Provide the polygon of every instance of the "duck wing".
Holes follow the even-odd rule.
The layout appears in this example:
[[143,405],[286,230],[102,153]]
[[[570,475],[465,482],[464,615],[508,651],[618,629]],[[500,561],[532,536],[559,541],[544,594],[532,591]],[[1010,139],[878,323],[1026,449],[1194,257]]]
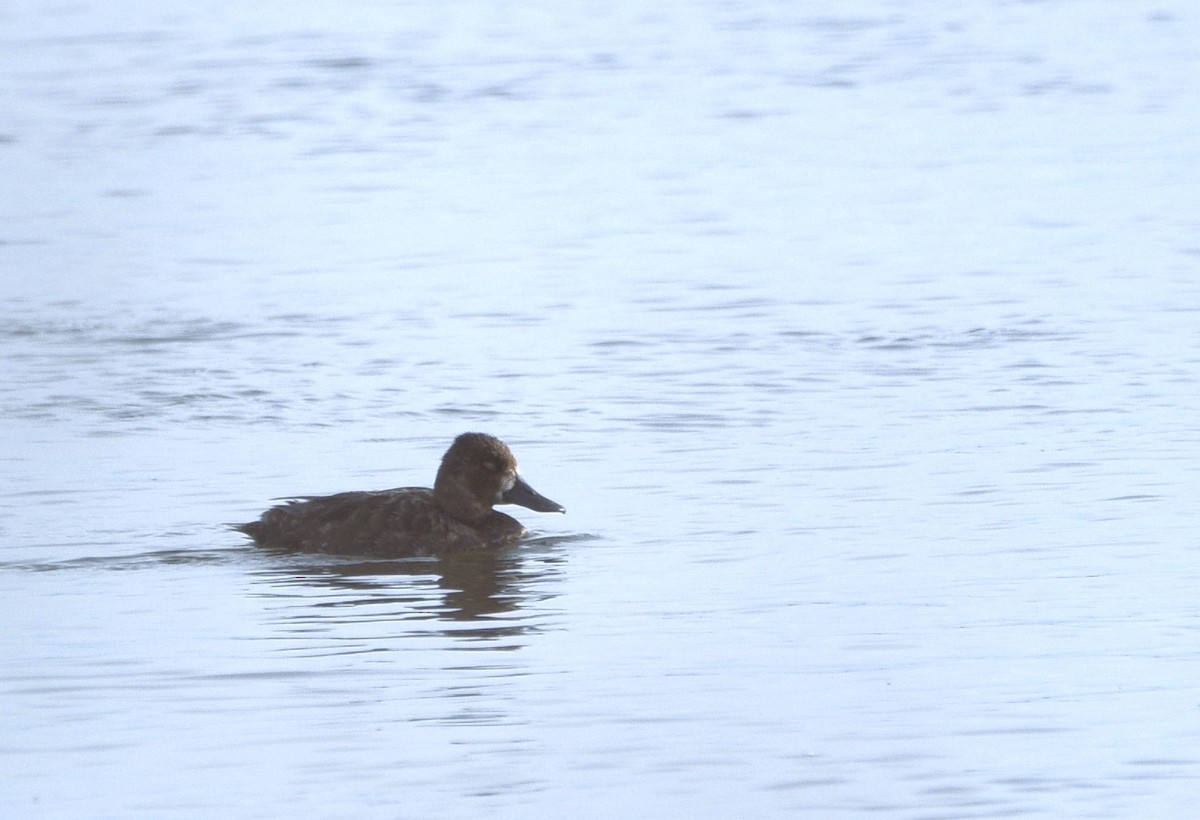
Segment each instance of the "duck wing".
[[343,554],[396,554],[407,551],[404,542],[430,525],[438,514],[430,490],[423,488],[398,488],[393,490],[346,492],[328,496],[304,496],[287,499],[285,503],[268,509],[259,520],[235,528],[252,537],[259,546],[295,551]]

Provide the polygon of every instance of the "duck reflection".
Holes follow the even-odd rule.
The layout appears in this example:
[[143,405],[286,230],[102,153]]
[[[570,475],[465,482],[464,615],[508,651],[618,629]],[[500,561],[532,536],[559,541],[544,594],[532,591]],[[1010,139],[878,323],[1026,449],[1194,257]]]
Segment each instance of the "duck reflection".
[[534,539],[518,549],[472,551],[438,557],[388,560],[342,559],[290,553],[272,553],[273,566],[258,575],[267,588],[262,595],[289,602],[284,620],[298,631],[312,631],[316,620],[329,629],[338,624],[364,623],[404,625],[403,634],[439,634],[469,641],[516,637],[544,625],[544,618],[527,610],[531,604],[555,598],[565,559],[559,548],[562,538]]

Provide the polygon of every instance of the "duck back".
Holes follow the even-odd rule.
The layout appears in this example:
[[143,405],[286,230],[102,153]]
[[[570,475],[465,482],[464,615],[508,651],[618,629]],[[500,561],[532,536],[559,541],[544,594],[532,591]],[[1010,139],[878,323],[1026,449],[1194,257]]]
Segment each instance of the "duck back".
[[450,551],[481,549],[515,543],[525,532],[524,527],[512,517],[493,510],[476,526],[469,526],[450,517],[435,504],[432,489],[410,487],[371,492],[357,491],[321,497],[297,498],[267,510],[258,521],[236,526],[238,530],[252,537],[259,546],[286,551],[389,557],[421,556]]

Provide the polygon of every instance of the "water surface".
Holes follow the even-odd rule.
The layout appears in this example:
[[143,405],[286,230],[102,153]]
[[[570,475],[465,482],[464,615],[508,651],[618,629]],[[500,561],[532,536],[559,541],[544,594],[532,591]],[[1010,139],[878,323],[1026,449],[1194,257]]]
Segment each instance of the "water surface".
[[[1196,502],[1200,489],[1198,93],[1200,18],[1184,3],[942,5],[874,0],[826,6],[761,2],[635,6],[363,3],[328,14],[320,3],[282,9],[127,2],[111,9],[19,3],[0,11],[0,362],[0,552],[2,813],[33,817],[383,816],[1167,817],[1187,814],[1200,784]],[[463,430],[491,431],[511,443],[530,482],[568,508],[564,517],[517,511],[536,537],[512,552],[453,560],[363,561],[263,554],[228,529],[283,496],[430,483],[444,447]]]

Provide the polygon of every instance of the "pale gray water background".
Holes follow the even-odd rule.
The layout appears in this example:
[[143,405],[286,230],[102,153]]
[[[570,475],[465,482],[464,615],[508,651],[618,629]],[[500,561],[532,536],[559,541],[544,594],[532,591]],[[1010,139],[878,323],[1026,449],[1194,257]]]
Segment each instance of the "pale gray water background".
[[[15,3],[0,5],[0,815],[7,817],[1188,817],[1200,795],[1200,562],[1195,523],[1200,487],[1200,11],[1186,2],[491,3]],[[512,443],[530,483],[568,508],[564,518],[517,511],[539,538],[492,561],[366,563],[260,555],[222,525],[255,517],[275,496],[430,483],[442,450],[462,430],[489,430]]]

